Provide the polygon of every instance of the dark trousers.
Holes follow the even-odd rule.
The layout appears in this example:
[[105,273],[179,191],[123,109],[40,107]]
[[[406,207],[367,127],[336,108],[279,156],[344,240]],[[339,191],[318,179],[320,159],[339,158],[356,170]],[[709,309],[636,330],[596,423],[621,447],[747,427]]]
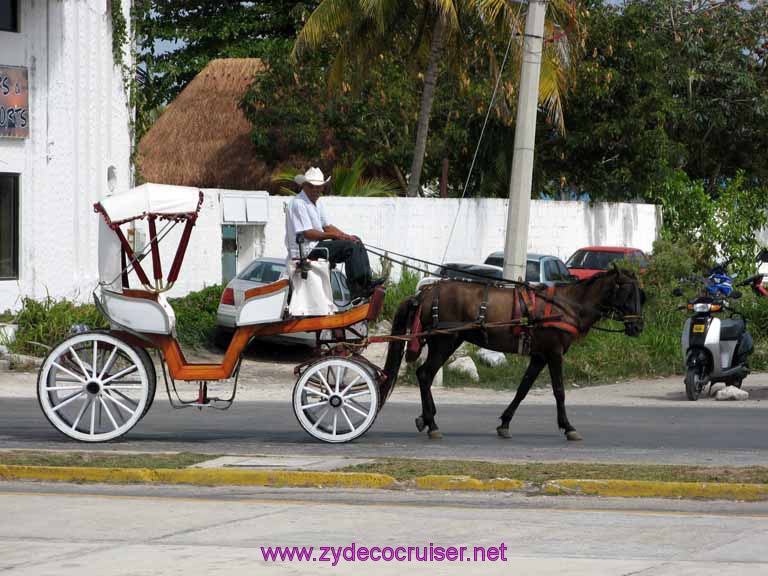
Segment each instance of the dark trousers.
[[372,276],[367,251],[362,243],[348,240],[324,240],[319,242],[315,248],[309,255],[309,259],[328,258],[332,264],[344,263],[348,286],[353,298],[366,295],[371,283]]

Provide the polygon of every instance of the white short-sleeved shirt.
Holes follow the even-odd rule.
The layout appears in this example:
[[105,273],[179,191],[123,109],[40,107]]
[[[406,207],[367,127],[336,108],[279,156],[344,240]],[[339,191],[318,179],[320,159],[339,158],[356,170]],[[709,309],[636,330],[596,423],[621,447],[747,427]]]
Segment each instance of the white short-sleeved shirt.
[[[322,231],[330,223],[319,198],[317,204],[313,204],[307,195],[302,191],[287,204],[286,211],[286,229],[285,244],[290,258],[299,258],[299,248],[295,239],[297,233],[312,229]],[[317,243],[306,240],[303,253],[307,256]]]

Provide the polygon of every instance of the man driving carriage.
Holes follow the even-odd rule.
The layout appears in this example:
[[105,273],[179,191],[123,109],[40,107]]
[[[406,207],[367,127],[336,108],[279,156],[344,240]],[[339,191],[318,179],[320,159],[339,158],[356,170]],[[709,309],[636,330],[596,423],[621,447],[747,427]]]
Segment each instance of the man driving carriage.
[[306,240],[305,250],[309,251],[308,258],[314,260],[327,257],[331,264],[343,263],[352,298],[369,297],[375,287],[384,281],[372,278],[367,252],[359,237],[347,234],[332,224],[319,200],[326,185],[330,181],[330,177],[326,179],[319,168],[311,167],[303,174],[296,175],[294,181],[301,186],[301,192],[288,203],[286,211],[286,233],[285,242],[290,258],[297,259],[301,256],[296,238],[297,233],[303,233]]

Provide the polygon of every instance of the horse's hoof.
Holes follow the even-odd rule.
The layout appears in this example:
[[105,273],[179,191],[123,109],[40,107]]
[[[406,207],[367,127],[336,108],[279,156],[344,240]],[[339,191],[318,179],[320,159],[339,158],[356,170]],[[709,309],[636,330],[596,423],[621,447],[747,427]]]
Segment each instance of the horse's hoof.
[[438,430],[431,430],[433,431],[429,431],[429,438],[433,440],[438,440],[443,438],[443,437],[442,433]]
[[512,437],[511,436],[508,426],[507,428],[500,426],[498,426],[496,430],[499,437],[508,439]]
[[567,440],[572,441],[582,441],[583,437],[576,431],[572,430],[568,432],[567,431],[566,436]]
[[420,416],[415,419],[415,423],[418,431],[421,432],[423,431],[426,425],[424,419]]

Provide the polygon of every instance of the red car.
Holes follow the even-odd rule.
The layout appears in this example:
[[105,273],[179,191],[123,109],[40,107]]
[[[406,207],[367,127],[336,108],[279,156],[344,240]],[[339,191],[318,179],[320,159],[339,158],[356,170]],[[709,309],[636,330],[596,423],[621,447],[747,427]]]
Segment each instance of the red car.
[[637,260],[642,274],[648,266],[647,256],[640,250],[635,248],[599,246],[601,247],[586,247],[578,250],[565,262],[570,274],[581,279],[585,279],[608,269],[613,262],[625,259]]

